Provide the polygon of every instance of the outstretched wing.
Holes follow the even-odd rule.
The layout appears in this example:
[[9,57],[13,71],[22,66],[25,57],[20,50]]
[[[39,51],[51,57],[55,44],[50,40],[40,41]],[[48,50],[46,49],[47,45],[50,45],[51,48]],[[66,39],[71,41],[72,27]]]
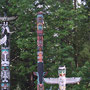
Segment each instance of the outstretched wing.
[[18,17],[16,16],[17,17],[13,16],[11,17],[0,17],[0,20],[3,21],[9,21],[14,20]]
[[0,45],[4,44],[6,42],[7,38],[6,34],[1,40],[0,38]]
[[7,20],[8,21],[14,20],[18,17],[13,16],[12,17],[8,17]]
[[73,77],[71,78],[66,78],[66,84],[72,84],[79,83],[81,79],[81,77]]
[[48,84],[58,84],[58,78],[44,78],[44,82]]
[[2,17],[0,17],[0,20],[3,21],[4,21],[4,18]]

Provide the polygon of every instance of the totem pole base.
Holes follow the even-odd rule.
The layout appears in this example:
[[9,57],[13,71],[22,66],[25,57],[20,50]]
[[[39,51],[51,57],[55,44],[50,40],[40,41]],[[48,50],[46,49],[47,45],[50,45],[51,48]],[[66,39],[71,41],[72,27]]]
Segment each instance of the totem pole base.
[[44,90],[44,85],[40,86],[41,85],[37,85],[37,90]]

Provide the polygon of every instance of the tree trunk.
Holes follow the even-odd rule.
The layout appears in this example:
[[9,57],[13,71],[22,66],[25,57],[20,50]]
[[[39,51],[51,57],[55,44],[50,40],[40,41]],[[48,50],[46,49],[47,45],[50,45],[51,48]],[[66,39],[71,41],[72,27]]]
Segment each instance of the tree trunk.
[[78,66],[78,55],[79,57],[77,45],[73,44],[74,52],[74,58],[76,69]]
[[74,8],[76,11],[76,4],[77,0],[74,0]]

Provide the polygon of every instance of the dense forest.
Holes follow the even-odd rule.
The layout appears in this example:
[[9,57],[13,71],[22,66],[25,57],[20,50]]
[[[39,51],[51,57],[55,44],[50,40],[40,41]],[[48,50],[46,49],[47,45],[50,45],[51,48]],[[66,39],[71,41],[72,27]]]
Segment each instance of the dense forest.
[[[78,0],[74,0],[74,5],[72,1],[72,0],[21,0],[0,0],[0,16],[4,16],[4,12],[6,12],[8,17],[9,16],[18,16],[17,20],[10,22],[9,23],[10,31],[15,31],[11,36],[11,47],[10,58],[11,82],[11,90],[36,90],[37,82],[37,77],[32,74],[37,71],[37,35],[36,30],[37,32],[37,27],[36,22],[37,14],[39,11],[43,11],[44,15],[44,51],[43,49],[44,55],[44,71],[48,73],[46,77],[58,77],[58,67],[61,65],[65,65],[67,69],[67,77],[82,77],[82,79],[79,85],[77,84],[71,85],[67,85],[67,90],[90,90],[90,21],[89,23],[90,17],[90,0],[86,0],[86,4],[85,5],[81,4],[77,5],[79,6],[77,9],[76,1]],[[56,90],[58,89],[58,85],[52,85],[44,84],[45,86],[45,90],[49,90],[52,86],[52,90]]]

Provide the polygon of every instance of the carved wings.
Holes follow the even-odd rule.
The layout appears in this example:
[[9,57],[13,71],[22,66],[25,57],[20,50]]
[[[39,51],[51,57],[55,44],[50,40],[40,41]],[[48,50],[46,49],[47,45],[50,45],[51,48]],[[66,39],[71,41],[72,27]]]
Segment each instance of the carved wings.
[[14,20],[18,17],[13,17],[15,16],[11,17],[0,17],[0,20],[3,21],[9,21]]
[[44,78],[44,82],[50,84],[58,84],[58,78]]
[[[72,84],[79,83],[81,79],[80,77],[73,77],[71,78],[66,78],[66,84]],[[50,84],[59,84],[59,78],[44,78],[44,82]]]
[[80,77],[73,77],[71,78],[66,78],[66,84],[72,84],[79,83],[81,79]]

